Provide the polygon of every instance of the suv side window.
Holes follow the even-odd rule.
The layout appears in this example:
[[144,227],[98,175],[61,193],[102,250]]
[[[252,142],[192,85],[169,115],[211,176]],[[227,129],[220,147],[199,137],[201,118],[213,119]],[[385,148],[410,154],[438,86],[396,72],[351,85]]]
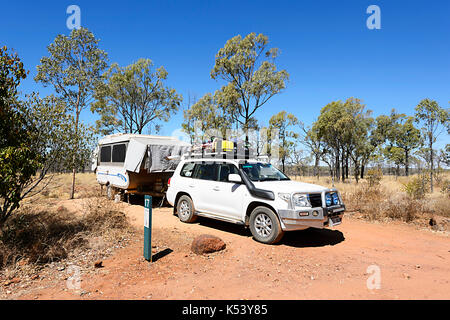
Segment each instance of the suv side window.
[[217,163],[211,162],[204,162],[200,163],[196,163],[195,170],[193,176],[195,178],[205,180],[211,180],[216,181],[217,179],[218,171],[218,167]]
[[194,171],[195,163],[193,162],[187,162],[189,163],[185,163],[182,169],[181,168],[180,176],[187,177],[192,177]]
[[234,164],[230,163],[223,163],[219,165],[219,181],[224,182],[229,182],[228,179],[228,175],[231,174],[239,174],[237,167]]

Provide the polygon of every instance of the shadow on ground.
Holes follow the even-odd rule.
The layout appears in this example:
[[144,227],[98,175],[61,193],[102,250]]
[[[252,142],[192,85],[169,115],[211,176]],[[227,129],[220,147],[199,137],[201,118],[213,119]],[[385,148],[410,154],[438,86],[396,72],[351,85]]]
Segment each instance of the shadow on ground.
[[[142,195],[132,194],[134,195],[130,195],[129,203],[132,205],[137,205],[144,206],[145,197],[146,196]],[[166,207],[170,207],[166,200],[161,197],[152,197],[152,208]],[[124,201],[125,202],[129,201],[128,200],[126,194]]]
[[173,252],[173,250],[169,248],[167,248],[163,250],[156,253],[152,255],[152,262],[155,262],[164,257],[168,255]]
[[[285,232],[284,236],[280,242],[276,245],[283,245],[295,247],[319,247],[339,244],[345,240],[343,233],[337,230],[309,228],[305,230]],[[197,223],[208,228],[210,230],[205,230],[205,233],[213,233],[215,229],[235,234],[244,237],[249,238],[249,241],[256,241],[250,238],[252,237],[250,230],[241,225],[221,221],[202,217],[198,217]]]
[[345,238],[342,232],[337,230],[309,228],[309,229],[298,231],[294,231],[286,232],[283,238],[279,244],[284,245],[296,247],[319,247],[331,245],[332,246],[343,242]]
[[196,223],[201,224],[199,225],[207,227],[213,232],[215,228],[216,229],[226,232],[232,233],[245,237],[251,237],[251,234],[248,228],[246,228],[242,225],[234,224],[235,223],[226,222],[209,218],[202,217],[198,217],[198,219]]

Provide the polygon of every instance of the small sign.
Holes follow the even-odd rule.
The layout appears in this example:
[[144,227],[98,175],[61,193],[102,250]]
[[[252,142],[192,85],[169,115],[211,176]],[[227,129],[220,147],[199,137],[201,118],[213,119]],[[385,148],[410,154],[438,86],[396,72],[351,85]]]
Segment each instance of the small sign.
[[149,228],[150,228],[150,212],[149,208],[145,207],[144,212],[144,227]]
[[152,214],[152,197],[148,195],[145,195],[144,210],[144,257],[146,260],[151,262],[152,256],[151,248]]

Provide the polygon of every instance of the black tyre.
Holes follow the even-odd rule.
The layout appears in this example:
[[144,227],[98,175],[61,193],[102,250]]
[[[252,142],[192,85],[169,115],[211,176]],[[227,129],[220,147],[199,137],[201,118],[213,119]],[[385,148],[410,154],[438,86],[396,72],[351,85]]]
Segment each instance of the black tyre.
[[181,196],[177,203],[177,213],[179,218],[182,222],[191,223],[196,221],[198,217],[198,216],[195,215],[195,211],[194,206],[192,200],[189,196],[185,195]]
[[279,242],[283,236],[284,232],[281,228],[279,220],[277,216],[272,210],[268,208],[263,206],[259,206],[254,209],[250,215],[250,219],[249,224],[250,230],[255,240],[267,244],[273,244]]

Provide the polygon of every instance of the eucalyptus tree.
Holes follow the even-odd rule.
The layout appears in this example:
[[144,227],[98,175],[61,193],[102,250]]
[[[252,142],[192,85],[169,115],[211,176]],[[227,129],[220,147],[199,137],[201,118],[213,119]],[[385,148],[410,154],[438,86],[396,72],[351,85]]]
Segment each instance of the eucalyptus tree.
[[344,180],[344,165],[345,169],[346,177],[348,177],[348,159],[351,158],[354,166],[354,176],[357,183],[361,174],[363,178],[364,167],[374,150],[374,146],[370,138],[374,121],[371,115],[371,110],[366,110],[360,99],[354,98],[347,99],[343,105],[343,112],[336,125],[339,129],[341,136],[343,149],[342,156],[342,180]]
[[[278,71],[275,64],[275,60],[279,54],[278,48],[268,48],[268,37],[262,34],[249,33],[244,39],[239,35],[228,40],[223,48],[218,51],[215,58],[215,64],[211,72],[211,78],[224,80],[228,83],[221,90],[223,99],[230,101],[229,105],[234,108],[231,112],[236,120],[245,131],[248,131],[250,122],[256,111],[260,108],[271,98],[285,89],[289,75],[286,70],[282,70]],[[246,138],[248,141],[248,136],[246,133]]]
[[343,141],[341,129],[337,124],[344,114],[343,102],[339,101],[333,101],[322,108],[319,116],[316,122],[313,123],[312,128],[316,135],[316,138],[324,142],[324,146],[322,154],[322,159],[330,166],[333,173],[333,177],[340,180],[340,172],[341,158],[343,155]]
[[192,135],[207,137],[204,135],[213,134],[213,131],[220,132],[222,138],[226,138],[227,130],[231,127],[230,119],[227,115],[225,109],[219,107],[215,98],[211,93],[207,93],[188,109],[184,113],[184,121],[182,125],[184,131]]
[[297,118],[291,113],[287,113],[287,112],[283,110],[276,114],[271,117],[269,121],[269,131],[274,129],[278,131],[280,145],[278,146],[279,154],[279,158],[282,164],[282,171],[285,172],[285,164],[287,159],[291,157],[294,151],[295,145],[295,141],[298,137],[298,134],[292,130],[299,122]]
[[154,68],[153,62],[149,59],[140,59],[127,67],[121,67],[117,64],[113,64],[105,74],[106,81],[96,87],[95,95],[96,101],[91,105],[91,110],[100,114],[101,118],[97,123],[97,127],[101,132],[105,134],[114,132],[119,128],[122,132],[142,134],[144,129],[155,121],[168,121],[172,115],[177,111],[182,101],[182,96],[165,84],[168,77],[168,73],[164,67]]
[[415,118],[411,116],[407,116],[402,114],[398,119],[399,121],[392,128],[393,132],[392,137],[396,146],[402,149],[404,153],[404,157],[405,175],[408,176],[409,174],[410,159],[412,152],[416,149],[422,145],[422,139],[420,131],[414,125]]
[[305,145],[309,149],[312,156],[313,156],[314,162],[313,175],[319,179],[320,175],[320,171],[319,164],[324,152],[324,142],[319,135],[317,131],[313,128],[305,127],[304,123],[299,123],[301,135],[301,143]]
[[436,101],[427,98],[420,101],[418,105],[415,108],[415,116],[416,122],[422,124],[422,134],[427,146],[429,156],[428,161],[430,168],[430,191],[433,192],[433,176],[435,155],[434,152],[434,144],[441,133],[445,129],[449,130],[450,125],[449,118],[450,120],[449,110],[441,108]]
[[40,82],[45,86],[49,86],[53,87],[58,98],[65,102],[68,111],[73,113],[75,130],[73,143],[74,151],[71,165],[73,173],[71,193],[69,198],[73,199],[75,191],[75,179],[77,167],[77,157],[78,153],[76,149],[80,142],[79,130],[80,124],[80,114],[93,100],[93,95],[95,88],[102,80],[102,73],[107,67],[107,53],[99,48],[99,40],[95,38],[92,32],[85,28],[73,29],[69,36],[63,35],[58,35],[53,42],[47,47],[49,56],[41,58],[40,63],[37,67],[37,74],[34,81]]
[[358,182],[360,176],[363,177],[364,168],[374,151],[376,146],[376,142],[373,138],[372,134],[374,123],[371,113],[359,99],[351,97],[344,101],[333,101],[321,109],[321,113],[308,132],[306,143],[315,149],[316,154],[321,156],[322,160],[329,165],[334,177],[343,181],[349,176],[349,161],[353,161],[355,179]]

